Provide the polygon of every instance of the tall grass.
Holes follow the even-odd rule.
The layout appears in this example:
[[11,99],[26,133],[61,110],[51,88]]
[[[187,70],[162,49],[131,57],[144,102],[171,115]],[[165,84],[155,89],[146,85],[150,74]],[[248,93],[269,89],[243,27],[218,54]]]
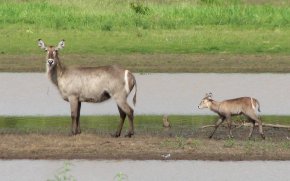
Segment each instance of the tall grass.
[[0,54],[40,54],[35,42],[39,37],[55,44],[64,37],[68,42],[65,51],[69,53],[84,54],[120,54],[143,53],[229,53],[240,54],[273,53],[289,54],[290,44],[289,45],[290,9],[289,3],[285,5],[261,4],[251,4],[238,0],[160,0],[156,1],[150,0],[137,1],[133,0],[124,1],[106,0],[101,1],[85,0],[81,1],[77,0],[68,1],[44,0],[25,1],[21,0],[2,0],[0,8]]
[[[171,128],[169,132],[166,132],[162,126],[162,116],[158,115],[136,115],[134,122],[136,131],[139,134],[161,135],[166,134],[171,134],[171,136],[178,136],[177,140],[185,136],[196,134],[198,129],[203,125],[212,124],[217,120],[217,116],[203,116],[197,115],[193,116],[183,115],[173,115],[168,117],[171,124]],[[69,116],[51,116],[47,117],[33,116],[18,117],[14,116],[0,116],[0,134],[12,133],[15,134],[35,133],[44,134],[68,134],[70,131],[71,121]],[[117,116],[81,116],[81,124],[82,132],[88,133],[105,134],[113,133],[116,130],[119,123],[119,117]],[[290,116],[262,116],[263,123],[281,124],[290,125]],[[123,133],[128,129],[128,121],[125,121]],[[244,117],[236,117],[232,120],[239,122]],[[178,141],[182,143],[182,140]]]
[[210,1],[205,1],[208,3],[198,3],[177,1],[176,3],[168,3],[148,2],[144,1],[135,3],[128,1],[114,1],[108,0],[96,2],[91,0],[87,0],[84,4],[79,1],[73,1],[72,3],[68,1],[45,1],[41,0],[31,1],[6,1],[0,5],[0,25],[5,26],[13,24],[18,24],[31,26],[40,28],[61,29],[59,30],[74,29],[99,30],[109,31],[114,30],[120,30],[136,28],[149,29],[163,29],[167,30],[174,29],[186,29],[195,26],[224,25],[240,26],[271,27],[290,27],[290,6],[252,5],[238,3],[235,1],[223,1],[224,3],[214,3]]

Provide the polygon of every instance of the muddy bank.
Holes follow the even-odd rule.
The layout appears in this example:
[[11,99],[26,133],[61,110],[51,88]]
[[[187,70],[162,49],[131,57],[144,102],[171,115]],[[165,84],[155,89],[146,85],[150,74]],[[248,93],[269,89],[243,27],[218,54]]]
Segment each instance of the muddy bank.
[[132,138],[124,138],[123,135],[119,138],[111,138],[108,134],[102,135],[83,133],[77,136],[70,136],[63,134],[2,134],[0,145],[0,159],[92,159],[121,160],[127,159],[134,160],[161,160],[165,159],[161,155],[166,154],[170,154],[169,160],[290,160],[290,141],[287,137],[289,131],[280,129],[265,129],[266,140],[262,140],[256,132],[250,141],[247,139],[248,129],[244,129],[234,130],[235,139],[227,139],[225,128],[220,128],[212,139],[207,138],[211,129],[204,129],[195,134],[186,137],[177,135],[172,135],[168,133],[153,136],[145,134],[137,134]]

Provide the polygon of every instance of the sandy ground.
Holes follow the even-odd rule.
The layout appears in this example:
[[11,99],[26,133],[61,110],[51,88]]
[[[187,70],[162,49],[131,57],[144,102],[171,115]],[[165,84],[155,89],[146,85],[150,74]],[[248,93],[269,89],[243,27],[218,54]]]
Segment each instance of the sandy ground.
[[[271,128],[265,129],[266,140],[262,140],[258,134],[253,135],[253,139],[250,141],[246,139],[248,129],[241,128],[234,130],[235,139],[226,139],[226,128],[221,128],[210,141],[207,137],[212,128],[206,128],[191,135],[183,136],[172,135],[169,130],[165,130],[165,134],[157,136],[145,135],[136,135],[131,138],[112,138],[108,135],[100,135],[85,133],[75,136],[52,134],[2,134],[0,144],[0,159],[108,159],[121,160],[125,159],[138,160],[160,160],[164,159],[181,160],[290,160],[290,140],[286,139],[290,131],[283,129],[275,129]],[[169,158],[163,158],[162,155],[167,155],[170,154]]]

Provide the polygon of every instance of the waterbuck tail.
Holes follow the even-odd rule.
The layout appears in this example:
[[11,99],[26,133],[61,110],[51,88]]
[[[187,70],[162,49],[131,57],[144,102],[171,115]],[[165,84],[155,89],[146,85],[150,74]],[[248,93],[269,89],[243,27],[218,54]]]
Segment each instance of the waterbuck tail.
[[137,83],[135,77],[130,71],[126,70],[125,71],[125,88],[128,95],[133,89],[135,86],[135,92],[133,97],[133,101],[134,107],[136,103],[137,89]]
[[133,103],[135,107],[136,104],[136,100],[137,92],[137,83],[135,77],[134,78],[134,83],[135,91],[133,99]]
[[256,104],[258,107],[258,111],[261,112],[260,108],[260,104],[258,100],[256,99],[255,98]]

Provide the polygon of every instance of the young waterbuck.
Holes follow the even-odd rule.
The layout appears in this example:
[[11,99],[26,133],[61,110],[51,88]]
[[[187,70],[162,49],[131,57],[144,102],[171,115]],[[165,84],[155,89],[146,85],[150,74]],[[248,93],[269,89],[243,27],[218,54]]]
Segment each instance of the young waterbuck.
[[40,48],[45,50],[47,55],[46,60],[46,70],[48,77],[58,89],[63,99],[70,103],[72,124],[71,125],[71,130],[73,135],[79,134],[81,133],[80,124],[80,118],[81,102],[89,102],[96,103],[106,101],[112,97],[117,104],[120,115],[120,122],[116,132],[113,136],[118,137],[120,136],[125,118],[128,116],[129,120],[129,130],[126,136],[131,137],[134,133],[134,127],[133,123],[134,117],[134,111],[127,102],[127,97],[135,86],[135,93],[133,99],[134,106],[136,102],[137,84],[134,75],[129,71],[117,66],[87,67],[76,67],[78,68],[65,67],[61,62],[58,56],[58,51],[63,48],[64,48],[65,44],[64,40],[60,41],[56,47],[52,46],[47,46],[40,38],[37,43]]
[[231,116],[238,115],[242,115],[246,116],[248,120],[252,123],[252,128],[251,126],[250,132],[248,136],[249,140],[251,138],[255,123],[257,123],[259,127],[259,132],[263,139],[265,139],[265,138],[262,127],[262,123],[260,119],[258,117],[256,113],[256,108],[260,113],[260,105],[257,99],[249,97],[243,97],[227,100],[225,100],[221,102],[216,101],[212,99],[212,93],[209,93],[204,97],[198,107],[200,109],[204,108],[208,108],[219,115],[219,119],[215,124],[215,128],[211,135],[209,137],[211,139],[217,129],[224,121],[225,120],[227,120],[229,131],[229,137],[234,137],[232,136],[231,127]]

